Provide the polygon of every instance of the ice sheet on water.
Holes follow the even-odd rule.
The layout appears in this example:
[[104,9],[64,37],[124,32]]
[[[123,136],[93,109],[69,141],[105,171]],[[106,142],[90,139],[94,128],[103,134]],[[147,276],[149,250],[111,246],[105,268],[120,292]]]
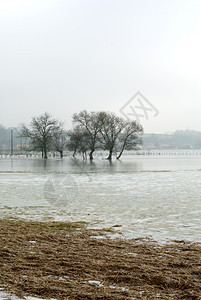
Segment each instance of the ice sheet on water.
[[[187,160],[175,159],[162,159],[158,160],[142,159],[138,156],[135,160],[129,160],[125,157],[122,163],[115,162],[111,167],[104,161],[97,162],[97,176],[89,175],[91,167],[86,165],[85,172],[79,172],[79,168],[67,160],[61,161],[49,160],[43,169],[43,161],[20,161],[16,167],[14,163],[14,170],[31,170],[30,173],[0,173],[0,218],[12,218],[19,217],[26,220],[43,221],[65,221],[69,222],[84,221],[88,223],[90,228],[106,228],[116,225],[121,226],[120,232],[127,238],[150,237],[165,242],[169,239],[181,239],[197,241],[201,241],[200,228],[201,211],[200,196],[201,192],[200,177],[200,169],[201,159],[191,159]],[[56,172],[61,171],[69,172],[78,186],[78,192],[74,201],[68,201],[62,208],[48,201],[44,196],[44,185],[51,170]],[[8,166],[0,166],[0,170],[9,170]],[[35,174],[35,170],[42,170],[46,172]],[[168,168],[172,172],[163,172]],[[118,236],[112,235],[113,238]]]

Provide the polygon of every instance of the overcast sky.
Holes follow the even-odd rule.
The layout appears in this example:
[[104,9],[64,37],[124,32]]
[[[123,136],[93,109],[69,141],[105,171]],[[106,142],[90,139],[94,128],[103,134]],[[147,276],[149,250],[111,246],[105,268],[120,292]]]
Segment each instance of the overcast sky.
[[[129,111],[135,111],[146,132],[153,132],[157,133],[172,132],[178,129],[192,129],[201,131],[201,0],[195,0],[54,0],[0,0],[0,99],[1,103],[0,118],[0,123],[7,127],[18,126],[20,122],[29,123],[32,116],[37,116],[47,111],[60,120],[65,122],[67,128],[71,128],[71,117],[74,112],[78,112],[84,109],[91,111],[103,110],[112,111],[122,116],[120,110],[139,90],[148,101],[135,97],[124,109],[124,115],[134,120],[134,115],[128,115]],[[144,111],[136,106],[145,105],[151,110]]]

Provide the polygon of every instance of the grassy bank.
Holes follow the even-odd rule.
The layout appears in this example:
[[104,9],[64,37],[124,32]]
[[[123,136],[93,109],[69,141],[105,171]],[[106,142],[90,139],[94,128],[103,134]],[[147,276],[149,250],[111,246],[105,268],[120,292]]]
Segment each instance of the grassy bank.
[[[114,239],[107,237],[107,231],[99,230],[87,230],[84,223],[71,223],[51,222],[47,223],[27,222],[16,220],[0,220],[0,283],[6,290],[11,291],[21,297],[27,295],[38,296],[42,298],[71,299],[169,299],[201,299],[201,245],[179,241],[161,246],[151,241]],[[97,238],[100,234],[102,238]]]

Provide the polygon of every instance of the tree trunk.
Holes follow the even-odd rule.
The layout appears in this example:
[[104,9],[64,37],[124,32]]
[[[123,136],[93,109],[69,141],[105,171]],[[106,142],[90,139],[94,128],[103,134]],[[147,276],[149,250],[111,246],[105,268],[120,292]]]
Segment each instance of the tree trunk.
[[126,145],[127,139],[128,138],[126,138],[123,145],[121,150],[118,156],[117,155],[117,159],[121,159],[120,158],[122,155]]
[[63,158],[63,150],[60,150],[58,151],[60,155],[60,158]]
[[83,161],[86,160],[87,160],[87,153],[86,152],[82,152]]
[[95,149],[91,150],[89,154],[90,160],[93,160],[93,154],[95,150],[93,150]]
[[48,149],[44,148],[44,159],[47,159],[47,150]]
[[111,161],[112,159],[112,157],[113,149],[111,149],[109,150],[109,154],[107,158],[107,159]]
[[118,156],[117,155],[117,159],[120,159],[121,155],[122,156],[125,146],[123,146]]
[[73,157],[75,157],[76,151],[77,150],[74,150]]

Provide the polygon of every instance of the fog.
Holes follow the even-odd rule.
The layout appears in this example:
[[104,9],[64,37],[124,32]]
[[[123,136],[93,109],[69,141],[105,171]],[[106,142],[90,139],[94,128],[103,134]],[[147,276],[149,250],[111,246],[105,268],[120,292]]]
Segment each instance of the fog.
[[[179,0],[175,1],[144,0],[140,1],[130,0],[67,0],[0,0],[0,99],[1,103],[0,118],[0,123],[8,127],[18,126],[20,122],[29,123],[32,116],[37,116],[47,111],[65,123],[66,128],[71,128],[71,117],[73,113],[85,109],[91,111],[101,110],[112,111],[123,117],[134,118],[134,114],[128,115],[128,111],[123,115],[121,110],[132,97],[139,91],[144,98],[139,99],[135,98],[135,102],[130,102],[128,108],[135,107],[138,116],[146,132],[153,132],[157,133],[172,132],[179,129],[192,129],[201,131],[200,109],[201,89],[200,81],[201,57],[201,2],[196,0],[192,1]],[[136,107],[143,102],[151,109],[146,111]],[[154,106],[156,113],[150,106]]]

